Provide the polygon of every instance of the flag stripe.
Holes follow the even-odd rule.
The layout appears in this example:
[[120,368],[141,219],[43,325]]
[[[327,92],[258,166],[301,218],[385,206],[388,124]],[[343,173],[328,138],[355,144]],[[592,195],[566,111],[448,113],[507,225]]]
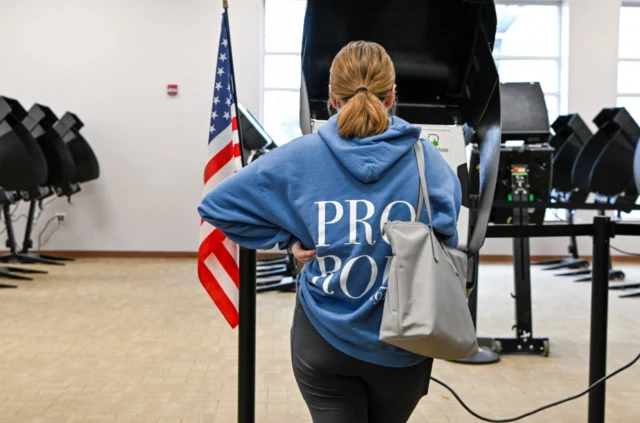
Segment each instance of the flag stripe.
[[218,283],[220,287],[227,297],[235,307],[237,313],[237,306],[239,298],[239,290],[236,284],[229,276],[225,269],[218,260],[218,256],[211,255],[204,261],[206,266]]
[[221,144],[222,142],[225,146],[227,142],[228,143],[233,142],[233,133],[230,127],[228,126],[222,131],[217,135],[216,139],[208,145],[208,152],[210,158],[215,156],[219,152],[221,148]]
[[230,161],[233,157],[233,143],[229,142],[226,146],[219,151],[208,163],[206,167],[205,174],[205,183]]
[[212,225],[206,221],[202,221],[200,228],[200,243],[202,244],[208,237],[216,228]]
[[217,250],[223,248],[223,242],[226,238],[222,231],[215,229],[201,244],[200,249],[203,253],[205,258],[212,254],[217,253]]
[[229,253],[229,251],[223,243],[220,243],[215,250],[214,253],[220,265],[223,269],[227,275],[230,281],[239,289],[239,268],[236,262],[234,257]]
[[229,161],[223,165],[223,167],[218,170],[213,176],[209,178],[205,185],[204,190],[205,195],[221,182],[234,172],[235,168],[235,164],[233,161]]
[[239,263],[239,249],[236,244],[231,241],[230,239],[226,238],[223,242],[224,246],[226,247],[229,252],[229,254],[233,256],[235,260],[236,263]]
[[209,294],[211,298],[228,322],[231,327],[236,328],[239,322],[239,317],[237,304],[232,301],[221,288],[219,284],[203,260],[199,260],[198,267],[198,271],[199,277],[205,289]]

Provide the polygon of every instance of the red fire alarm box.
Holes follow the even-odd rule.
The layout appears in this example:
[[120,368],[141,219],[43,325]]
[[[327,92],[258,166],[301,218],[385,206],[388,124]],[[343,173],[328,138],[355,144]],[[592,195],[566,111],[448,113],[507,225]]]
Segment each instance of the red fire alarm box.
[[168,84],[167,87],[167,94],[170,96],[176,96],[178,93],[178,85],[176,84]]

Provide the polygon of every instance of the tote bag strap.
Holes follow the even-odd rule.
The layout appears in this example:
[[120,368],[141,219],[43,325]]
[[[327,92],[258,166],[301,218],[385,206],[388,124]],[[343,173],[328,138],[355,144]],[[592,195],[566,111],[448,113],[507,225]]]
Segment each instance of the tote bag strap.
[[425,165],[422,141],[419,139],[417,143],[414,145],[414,149],[417,161],[420,184],[420,190],[418,208],[416,215],[416,221],[420,221],[423,201],[426,201],[427,210],[429,221],[429,226],[431,230],[431,234],[430,236],[434,258],[438,262],[434,240],[435,236],[435,232],[433,226],[432,212],[430,202],[427,183],[425,173]]

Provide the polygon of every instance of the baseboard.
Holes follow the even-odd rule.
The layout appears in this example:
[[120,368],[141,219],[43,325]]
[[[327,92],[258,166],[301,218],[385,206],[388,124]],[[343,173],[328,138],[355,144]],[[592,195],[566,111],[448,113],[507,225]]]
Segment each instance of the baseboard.
[[[40,254],[44,255],[57,256],[71,258],[164,258],[197,259],[197,253],[195,252],[147,251],[41,251]],[[4,251],[3,254],[8,252]]]
[[[53,256],[57,256],[69,258],[143,258],[194,259],[198,256],[198,252],[182,252],[160,251],[66,251],[61,251],[41,251],[40,254]],[[257,253],[257,259],[260,260],[277,258],[286,256],[286,254],[264,253]],[[0,254],[7,254],[9,251],[0,251]]]

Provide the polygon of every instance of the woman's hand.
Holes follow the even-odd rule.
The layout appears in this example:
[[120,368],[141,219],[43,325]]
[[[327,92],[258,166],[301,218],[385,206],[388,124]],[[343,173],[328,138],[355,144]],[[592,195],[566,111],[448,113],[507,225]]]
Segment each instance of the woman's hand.
[[301,263],[305,264],[315,259],[316,257],[316,250],[305,250],[302,245],[300,241],[298,241],[292,246],[291,251],[296,259]]

